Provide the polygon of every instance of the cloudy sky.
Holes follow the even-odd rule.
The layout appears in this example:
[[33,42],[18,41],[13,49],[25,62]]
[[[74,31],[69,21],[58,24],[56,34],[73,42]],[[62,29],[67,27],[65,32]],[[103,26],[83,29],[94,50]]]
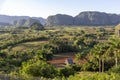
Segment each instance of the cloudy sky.
[[59,14],[57,13],[68,14],[74,16],[78,14],[83,11],[97,11],[111,13],[115,13],[120,14],[120,0],[0,0],[0,14],[10,15],[25,16],[31,16],[47,18],[50,15]]

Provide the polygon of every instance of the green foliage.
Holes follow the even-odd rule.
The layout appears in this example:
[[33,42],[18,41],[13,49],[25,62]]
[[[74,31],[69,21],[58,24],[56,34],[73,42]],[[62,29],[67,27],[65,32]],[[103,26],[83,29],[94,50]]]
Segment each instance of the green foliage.
[[98,63],[97,65],[94,61],[94,63],[92,62],[88,62],[84,64],[83,64],[81,68],[81,71],[98,71]]
[[97,28],[97,32],[105,32],[106,30],[105,29],[101,27],[102,28]]
[[[32,52],[26,51],[28,52],[19,52],[11,53],[7,54],[6,52],[2,52],[0,54],[1,55],[0,58],[1,59],[0,64],[0,71],[6,72],[9,73],[9,72],[17,69],[15,68],[21,66],[22,62],[26,61],[30,59],[32,59],[33,55]],[[2,54],[4,53],[4,55]]]
[[68,67],[70,67],[76,71],[77,72],[81,71],[81,68],[82,66],[78,64],[73,64]]
[[[23,76],[27,76],[28,80],[30,80],[29,76],[30,77],[32,77],[31,80],[44,79],[43,77],[50,78],[58,77],[59,78],[64,80],[68,77],[80,71],[98,71],[99,69],[99,63],[100,61],[100,65],[104,65],[104,71],[107,71],[110,67],[113,71],[113,72],[118,70],[119,72],[119,68],[115,69],[113,69],[111,67],[115,64],[115,58],[117,55],[117,60],[119,64],[120,57],[119,59],[119,54],[115,55],[115,53],[119,53],[119,39],[114,38],[116,39],[111,40],[109,46],[106,47],[103,42],[100,46],[98,43],[102,41],[98,38],[97,37],[103,38],[102,40],[103,40],[107,41],[107,40],[110,35],[106,34],[107,32],[106,28],[104,28],[98,32],[97,33],[97,28],[92,28],[85,27],[87,28],[82,27],[78,28],[79,27],[74,27],[51,28],[41,31],[38,31],[38,27],[39,29],[43,28],[38,26],[42,26],[38,24],[33,24],[31,28],[32,29],[22,28],[14,28],[2,29],[0,37],[0,50],[1,48],[0,57],[0,72],[9,73],[16,71],[17,72],[16,74],[20,75],[22,73],[21,77]],[[54,54],[60,53],[64,53],[65,52],[75,52],[79,53],[76,56],[77,59],[86,60],[85,64],[80,65],[74,64],[76,65],[71,65],[68,67],[63,68],[59,70],[56,70],[52,65],[48,64],[47,65],[47,60],[51,60]],[[94,80],[100,78],[100,80],[109,79],[104,76],[101,78],[102,75],[110,76],[112,75],[110,74],[95,74],[95,76],[94,75],[86,76],[79,76],[79,77],[75,75],[68,79],[77,80],[81,79],[85,80],[87,79]],[[32,48],[32,50],[26,50],[14,51],[14,47],[21,46],[21,45]],[[35,46],[37,47],[32,46],[31,43],[35,45],[36,40],[40,46]],[[19,74],[19,69],[21,69],[21,73]],[[29,42],[31,44],[26,44]],[[117,76],[113,75],[112,76],[116,77]],[[98,75],[99,77],[96,77]],[[115,80],[112,78],[111,78],[111,79]],[[1,51],[4,50],[3,52]],[[75,79],[73,78],[76,77]]]
[[23,76],[25,75],[28,76],[39,77],[52,78],[56,75],[56,71],[54,67],[52,65],[45,63],[47,62],[42,61],[38,60],[40,61],[29,60],[31,61],[25,62],[22,64],[22,68],[21,71],[20,71]]
[[55,38],[54,38],[50,40],[50,44],[51,44],[54,50],[54,53],[67,52],[76,52],[77,50],[75,46],[73,45],[71,44],[73,43],[69,43],[71,42],[67,39]]
[[17,35],[13,35],[9,37],[11,38],[8,37],[8,39],[5,43],[4,41],[2,45],[0,45],[0,49],[5,49],[9,47],[13,47],[17,45],[17,44],[21,44],[22,43],[34,41],[45,40],[47,39],[47,37],[41,36],[36,36],[38,35],[25,37],[28,35],[23,34],[25,35],[19,35],[21,34]]
[[6,58],[7,57],[7,53],[3,51],[0,51],[0,58]]
[[108,56],[108,52],[109,46],[106,44],[97,44],[99,45],[95,45],[93,49],[91,50],[90,54],[91,62],[95,62],[95,60],[98,61],[99,65],[99,72],[103,71],[102,72],[104,71],[105,61],[108,57],[107,54]]
[[78,46],[80,50],[89,49],[89,48],[93,48],[95,44],[96,45],[98,42],[96,40],[95,36],[92,34],[86,34],[84,35],[83,35],[74,41],[74,45]]
[[37,30],[44,30],[44,29],[43,25],[37,22],[33,23],[30,27],[30,29]]
[[115,73],[119,73],[120,75],[120,65],[116,66],[118,67],[114,66],[111,68],[110,68],[108,72],[111,73],[111,72]]
[[74,75],[75,74],[75,70],[73,68],[69,67],[64,67],[66,68],[60,69],[58,71],[58,76],[63,76],[61,77],[65,76],[63,77],[69,77],[70,75]]
[[75,58],[77,59],[75,60],[80,60],[81,58],[81,60],[84,59],[85,59],[86,55],[87,57],[88,51],[84,51],[82,52],[80,54],[80,52],[76,54]]
[[113,55],[112,57],[114,57],[116,67],[118,64],[118,60],[119,62],[118,58],[120,58],[120,39],[116,37],[114,37],[109,40],[110,50]]
[[84,72],[85,75],[76,74],[75,76],[71,76],[67,79],[70,80],[119,80],[120,79],[120,75],[118,74],[110,73],[112,74],[102,73],[91,73],[85,74]]
[[42,49],[44,50],[38,50],[36,51],[37,57],[41,60],[52,60],[53,54],[51,51],[46,49],[47,50]]

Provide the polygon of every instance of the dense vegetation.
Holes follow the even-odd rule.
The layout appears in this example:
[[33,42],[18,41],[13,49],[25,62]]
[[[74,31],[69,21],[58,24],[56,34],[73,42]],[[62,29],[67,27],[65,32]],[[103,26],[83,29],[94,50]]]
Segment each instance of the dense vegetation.
[[[120,50],[120,39],[114,36],[114,28],[112,27],[58,27],[47,27],[44,29],[42,28],[38,29],[40,24],[36,23],[29,28],[18,28],[20,27],[14,28],[0,28],[0,73],[4,75],[8,74],[9,78],[13,79],[11,80],[17,79],[26,80],[26,79],[30,80],[41,79],[51,79],[60,80],[58,79],[64,80],[68,79],[69,80],[79,80],[79,79],[83,80],[87,80],[88,78],[91,80],[115,80],[119,79],[120,67],[120,54],[119,56]],[[69,65],[64,66],[63,68],[58,68],[47,61],[51,61],[54,57],[54,55],[67,53],[71,52],[74,52],[75,54],[75,64]],[[80,62],[83,61],[83,63]]]

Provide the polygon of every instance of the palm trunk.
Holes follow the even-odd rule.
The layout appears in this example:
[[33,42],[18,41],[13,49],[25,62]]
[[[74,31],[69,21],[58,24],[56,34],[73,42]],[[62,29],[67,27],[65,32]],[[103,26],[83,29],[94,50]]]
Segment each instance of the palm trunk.
[[115,64],[117,68],[118,63],[118,59],[119,58],[115,57]]
[[104,72],[104,59],[102,59],[102,72]]
[[99,72],[101,72],[101,59],[99,59]]

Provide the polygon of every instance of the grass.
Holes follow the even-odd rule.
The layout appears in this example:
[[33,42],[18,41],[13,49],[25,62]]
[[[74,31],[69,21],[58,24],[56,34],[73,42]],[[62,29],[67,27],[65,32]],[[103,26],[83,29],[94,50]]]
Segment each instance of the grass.
[[48,43],[48,41],[35,41],[33,42],[28,42],[16,45],[17,46],[13,47],[11,51],[15,51],[13,52],[18,51],[22,51],[32,49],[37,48],[44,44]]

